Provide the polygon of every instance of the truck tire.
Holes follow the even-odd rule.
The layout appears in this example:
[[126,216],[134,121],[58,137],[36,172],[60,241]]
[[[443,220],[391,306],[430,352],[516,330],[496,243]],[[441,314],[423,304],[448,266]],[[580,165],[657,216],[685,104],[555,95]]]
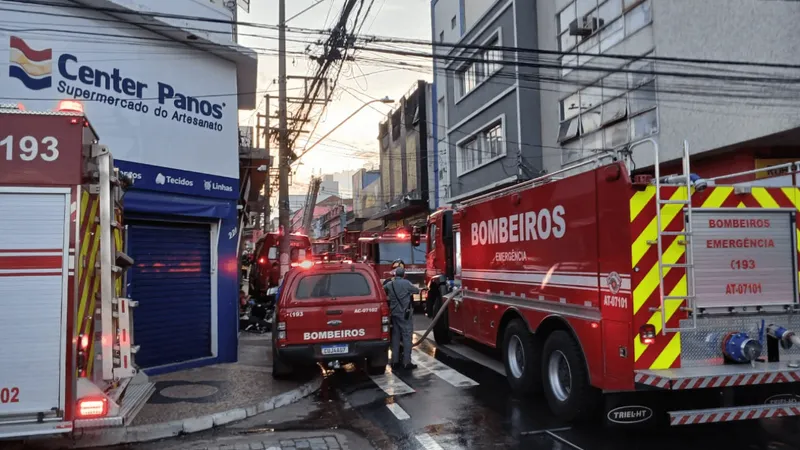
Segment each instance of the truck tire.
[[541,356],[538,352],[537,337],[529,331],[525,322],[518,318],[512,320],[505,329],[502,344],[502,353],[507,379],[512,389],[516,394],[523,395],[539,392],[542,386],[541,371]]
[[367,359],[367,373],[370,375],[379,375],[384,374],[389,361],[388,358],[388,351],[387,351],[380,354]]
[[599,398],[599,392],[590,385],[588,371],[582,351],[579,345],[568,332],[559,330],[552,333],[546,341],[542,354],[541,376],[544,381],[544,395],[553,414],[560,419],[567,421],[582,421],[588,419],[595,411]]
[[[435,341],[439,345],[446,345],[450,343],[452,338],[452,334],[449,328],[449,311],[445,311],[440,317],[438,322],[434,325],[433,332]],[[439,293],[434,303],[433,316],[441,309],[443,302],[443,293],[445,288],[440,285],[439,288]]]
[[278,379],[283,379],[288,377],[292,375],[293,371],[292,367],[287,363],[281,359],[274,346],[272,346],[272,374],[273,378]]

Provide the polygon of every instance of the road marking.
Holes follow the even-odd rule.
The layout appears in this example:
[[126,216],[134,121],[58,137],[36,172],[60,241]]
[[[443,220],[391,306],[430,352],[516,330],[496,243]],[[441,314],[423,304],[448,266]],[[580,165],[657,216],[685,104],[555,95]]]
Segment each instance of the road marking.
[[416,440],[427,450],[444,450],[430,435],[426,433],[426,434],[415,435]]
[[370,377],[375,383],[380,388],[389,395],[401,395],[413,393],[416,391],[390,372],[384,374]]
[[430,371],[443,380],[456,387],[466,387],[477,386],[479,383],[464,375],[432,357],[417,349],[412,352],[412,361],[422,367]]
[[386,406],[394,415],[398,420],[405,420],[410,419],[410,415],[399,405],[395,403],[387,403]]

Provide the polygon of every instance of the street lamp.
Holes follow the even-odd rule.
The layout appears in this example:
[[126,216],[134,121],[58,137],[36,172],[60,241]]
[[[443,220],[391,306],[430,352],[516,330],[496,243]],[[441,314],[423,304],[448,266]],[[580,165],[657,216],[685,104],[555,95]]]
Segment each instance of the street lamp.
[[390,99],[388,96],[381,99],[375,99],[365,103],[357,109],[341,122],[338,124],[313,144],[310,146],[305,148],[301,154],[296,157],[292,163],[297,162],[300,158],[306,154],[331,135],[334,132],[344,124],[351,119],[362,110],[368,106],[374,103],[393,104],[394,100]]

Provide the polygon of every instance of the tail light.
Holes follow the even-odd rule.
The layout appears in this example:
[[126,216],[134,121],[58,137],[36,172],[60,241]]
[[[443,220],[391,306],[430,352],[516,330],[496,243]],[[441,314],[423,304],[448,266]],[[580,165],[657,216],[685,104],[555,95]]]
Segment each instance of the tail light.
[[277,326],[278,334],[278,339],[281,340],[285,340],[286,338],[286,323],[284,322],[278,322]]
[[263,258],[258,259],[258,263],[261,264],[265,264],[266,260],[266,259],[262,257]]
[[[381,332],[381,336],[382,340],[387,341],[389,340],[389,329],[390,317],[387,315],[382,315],[381,319],[382,327]],[[382,311],[382,314],[386,314],[389,312],[387,311]]]
[[388,316],[382,316],[382,324],[389,324],[390,321]]
[[640,327],[639,334],[639,338],[641,343],[647,345],[653,344],[655,341],[655,337],[656,333],[655,326],[651,324],[645,324]]
[[108,401],[104,398],[86,398],[78,401],[77,406],[77,415],[82,418],[94,418],[106,416],[108,412]]
[[313,267],[315,263],[311,260],[305,260],[299,264],[300,267],[304,269],[309,269]]

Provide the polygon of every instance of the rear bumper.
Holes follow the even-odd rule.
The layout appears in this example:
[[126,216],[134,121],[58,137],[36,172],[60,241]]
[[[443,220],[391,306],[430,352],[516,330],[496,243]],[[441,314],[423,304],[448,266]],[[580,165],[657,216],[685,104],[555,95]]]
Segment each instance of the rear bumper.
[[748,364],[742,365],[729,365],[674,369],[652,370],[641,370],[636,372],[634,380],[637,384],[659,389],[674,390],[682,390],[716,388],[782,383],[789,383],[800,382],[800,368],[790,366],[785,362],[776,362],[766,363],[758,362],[754,367]]
[[26,423],[4,424],[0,423],[0,440],[7,439],[20,438],[38,436],[43,436],[67,433],[73,431],[73,426],[72,422],[66,421],[48,421],[41,423]]
[[[322,344],[288,345],[277,349],[278,355],[283,359],[291,363],[307,363],[323,361],[353,361],[385,354],[388,350],[390,342],[381,340],[372,340],[368,341],[342,342],[333,342]],[[321,349],[322,345],[334,345],[337,344],[347,344],[349,352],[345,354],[327,355],[322,355]]]

